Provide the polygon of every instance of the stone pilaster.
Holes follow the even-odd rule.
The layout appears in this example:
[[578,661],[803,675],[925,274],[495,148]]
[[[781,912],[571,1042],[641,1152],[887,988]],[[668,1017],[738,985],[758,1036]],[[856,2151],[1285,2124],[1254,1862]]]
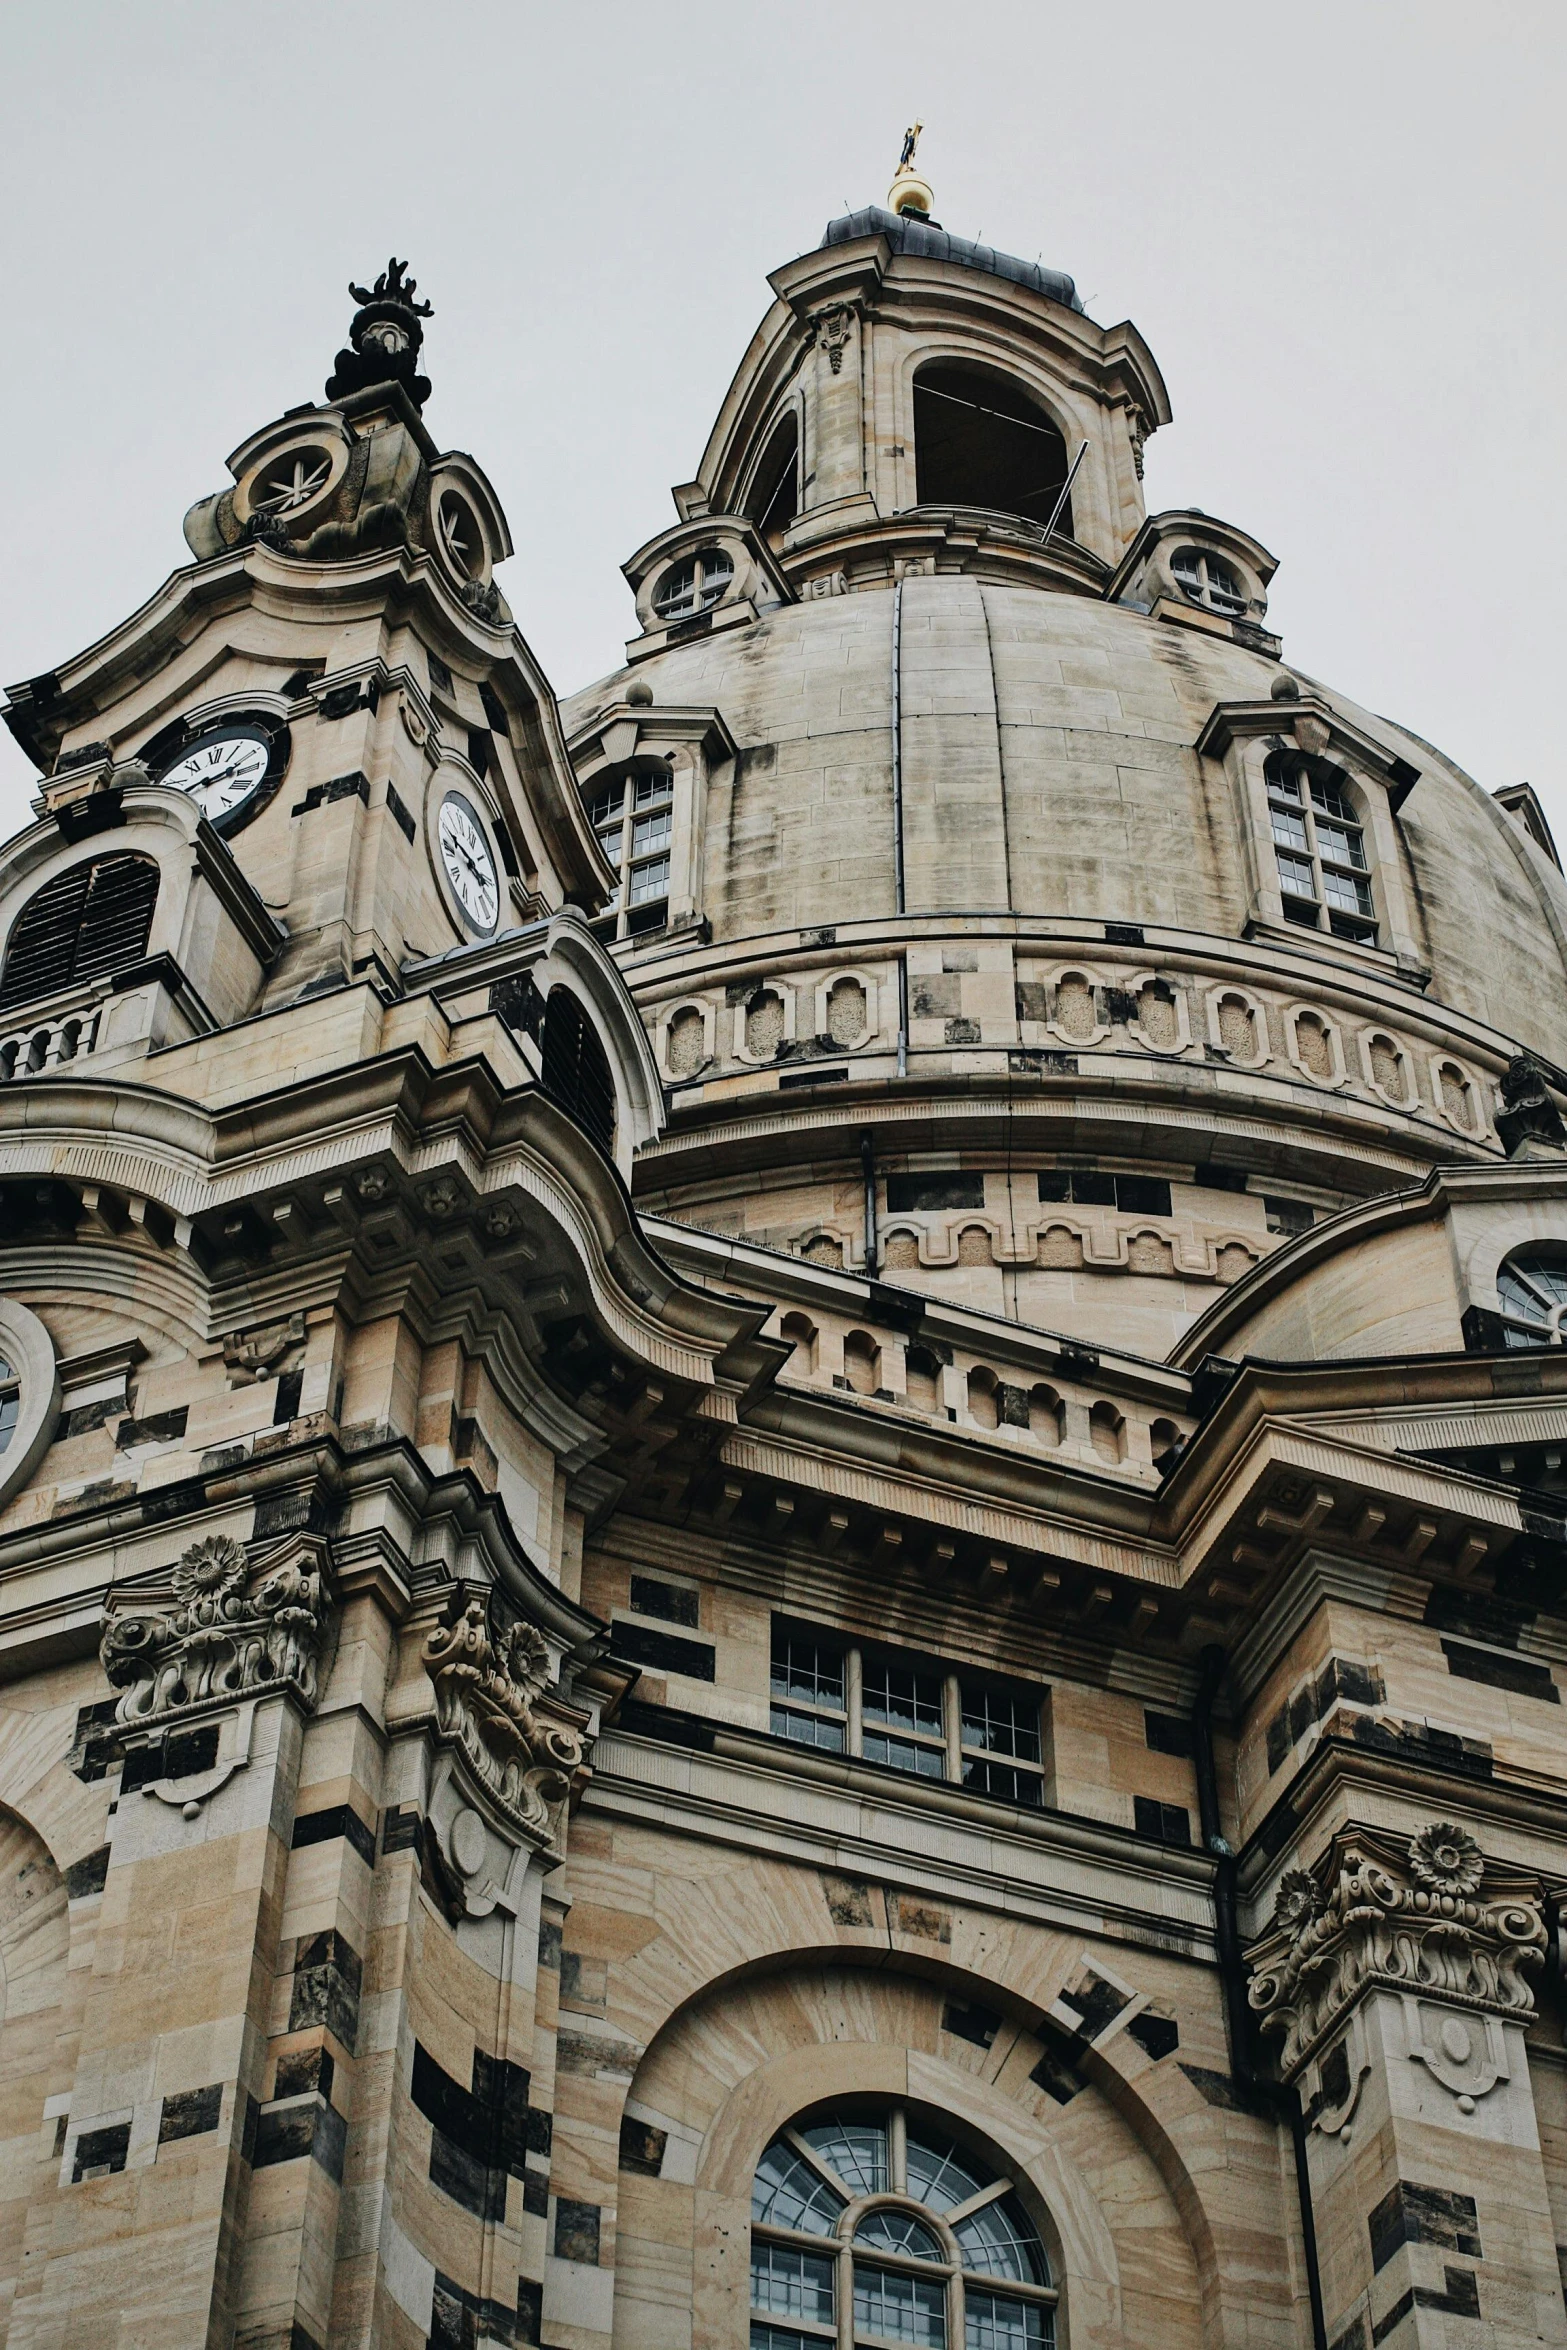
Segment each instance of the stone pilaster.
[[1467,1830],[1439,1822],[1406,1842],[1378,1831],[1341,1831],[1316,1869],[1286,1872],[1269,1929],[1249,1950],[1251,2003],[1303,2103],[1329,2337],[1336,2350],[1373,2350],[1398,2333],[1399,2344],[1475,2344],[1477,2319],[1493,2345],[1567,2341],[1567,2332],[1525,2042],[1546,1942],[1538,1882],[1488,1862]]

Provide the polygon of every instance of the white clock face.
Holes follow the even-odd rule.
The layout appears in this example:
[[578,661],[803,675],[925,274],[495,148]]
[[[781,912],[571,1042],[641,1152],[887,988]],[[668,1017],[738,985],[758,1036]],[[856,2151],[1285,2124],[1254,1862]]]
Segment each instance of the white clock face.
[[495,866],[483,829],[468,803],[456,793],[445,798],[439,813],[437,828],[442,862],[451,887],[467,919],[477,931],[488,933],[495,928],[499,907],[499,889]]
[[210,822],[232,813],[250,799],[266,778],[272,749],[266,737],[254,729],[240,727],[217,731],[199,741],[162,772],[161,783],[187,792]]

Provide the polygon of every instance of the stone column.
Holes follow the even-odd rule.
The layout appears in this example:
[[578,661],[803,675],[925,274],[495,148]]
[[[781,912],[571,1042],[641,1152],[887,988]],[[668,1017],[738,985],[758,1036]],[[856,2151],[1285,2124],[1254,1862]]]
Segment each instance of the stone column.
[[1524,2038],[1546,1942],[1538,1883],[1489,1862],[1464,1828],[1435,1823],[1408,1842],[1382,1831],[1340,1831],[1315,1869],[1285,1872],[1268,1932],[1249,1950],[1251,2002],[1307,2115],[1309,2164],[1329,2340],[1336,2350],[1374,2350],[1397,2335],[1397,2350],[1567,2343],[1567,2324]]

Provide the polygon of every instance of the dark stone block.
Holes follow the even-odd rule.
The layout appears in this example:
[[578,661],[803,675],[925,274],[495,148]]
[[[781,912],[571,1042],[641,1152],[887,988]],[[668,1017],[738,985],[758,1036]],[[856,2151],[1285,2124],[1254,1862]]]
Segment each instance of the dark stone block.
[[373,1832],[350,1805],[345,1803],[296,1817],[291,1842],[292,1848],[297,1849],[340,1838],[345,1839],[368,1865],[374,1866],[375,1840]]
[[545,2174],[531,2171],[524,2173],[522,2183],[524,2212],[532,2216],[547,2216],[549,2192],[548,2178]]
[[119,2172],[125,2170],[131,2125],[127,2122],[82,2132],[77,2139],[73,2159],[72,2184],[82,2183],[90,2177]]
[[635,1612],[689,1627],[697,1626],[699,1619],[699,1594],[644,1575],[633,1574],[630,1580],[630,1605]]
[[[205,1505],[206,1489],[203,1479],[195,1478],[161,1488],[139,1497],[140,1517],[145,1524],[163,1523],[200,1510]],[[259,1527],[260,1510],[258,1506],[257,1517]]]
[[555,2257],[590,2265],[598,2265],[600,2256],[600,2207],[588,2203],[560,2197],[557,2202],[554,2241]]
[[1398,2181],[1373,2209],[1368,2221],[1374,2272],[1379,2272],[1398,2249],[1406,2243],[1426,2243],[1478,2259],[1483,2257],[1474,2198],[1457,2191]]
[[1194,1753],[1194,1735],[1191,1721],[1149,1709],[1145,1711],[1145,1741],[1149,1750],[1189,1759]]
[[1029,2074],[1030,2081],[1061,2104],[1069,2103],[1082,2087],[1083,2083],[1066,2053],[1052,2044],[1048,2044]]
[[546,1919],[541,1922],[538,1941],[538,1962],[540,1967],[553,1971],[559,1971],[562,1956],[563,1928],[558,1921]]
[[933,1213],[951,1210],[983,1209],[985,1202],[983,1173],[978,1171],[940,1170],[910,1174],[890,1174],[885,1181],[888,1213]]
[[163,2099],[159,2129],[159,2145],[216,2130],[219,2124],[223,2092],[222,2084],[213,2084],[185,2092],[167,2096]]
[[324,2098],[330,2100],[334,2076],[333,2060],[323,2045],[285,2053],[279,2059],[276,2075],[275,2097],[278,2102],[290,2097],[317,2092]]
[[526,2145],[529,2152],[548,2158],[552,2154],[553,2114],[545,2109],[530,2105],[527,2117]]
[[188,1407],[182,1406],[140,1419],[125,1418],[120,1421],[115,1436],[116,1448],[122,1450],[151,1443],[172,1443],[184,1437],[188,1419]]
[[627,2116],[621,2120],[619,2142],[619,2168],[636,2174],[657,2177],[660,2173],[668,2138],[667,2132]]
[[516,2324],[516,2341],[529,2350],[540,2344],[542,2324],[542,2285],[535,2280],[519,2278],[517,2287],[518,2301]]
[[298,1416],[302,1392],[303,1374],[302,1369],[281,1373],[277,1381],[272,1422],[273,1426],[285,1426]]
[[302,1940],[296,1958],[288,2027],[292,2033],[324,2025],[348,2052],[354,2051],[362,1976],[362,1961],[334,1928]]
[[385,1855],[407,1849],[421,1855],[424,1836],[423,1816],[413,1807],[388,1807],[382,1816],[381,1849]]
[[1221,2109],[1260,2118],[1268,2118],[1268,2108],[1262,2100],[1248,2092],[1228,2074],[1182,2061],[1179,2069],[1194,2085],[1207,2103]]
[[64,1879],[68,1900],[86,1899],[101,1893],[105,1885],[110,1856],[110,1846],[106,1844],[66,1867]]
[[1043,1024],[1047,1023],[1049,1018],[1048,989],[1043,982],[1018,982],[1015,986],[1015,1006],[1017,1017]]
[[1107,922],[1104,927],[1105,942],[1113,945],[1142,947],[1145,943],[1143,926],[1121,923]]
[[386,804],[388,812],[411,845],[415,837],[415,821],[404,801],[389,780],[386,789]]
[[1561,1693],[1548,1667],[1513,1655],[1469,1647],[1445,1638],[1441,1643],[1451,1675],[1559,1706]]
[[981,1023],[969,1018],[956,1017],[947,1019],[944,1025],[944,1041],[950,1046],[976,1046],[982,1043]]
[[716,1676],[714,1647],[647,1627],[616,1621],[611,1630],[611,1654],[617,1659],[665,1672],[671,1672],[711,1683]]
[[1179,2045],[1179,2030],[1175,2019],[1159,2015],[1150,2010],[1143,2010],[1129,2022],[1126,2028],[1128,2034],[1155,2062],[1174,2052]]
[[212,1724],[199,1729],[168,1733],[165,1737],[136,1748],[126,1755],[121,1784],[121,1794],[134,1792],[163,1778],[176,1779],[198,1775],[215,1767],[218,1758],[219,1726]]
[[1000,2014],[978,2003],[966,2004],[949,2000],[943,2008],[942,2021],[943,2030],[982,2048],[991,2048],[1002,2021]]
[[961,979],[957,976],[923,974],[912,977],[910,1011],[913,1018],[947,1019],[959,1014],[961,1006]]
[[1079,2035],[1086,2040],[1095,2039],[1128,2005],[1128,1995],[1089,1969],[1077,1984],[1061,1993],[1061,2001],[1080,2016]]
[[97,1430],[123,1408],[121,1402],[113,1398],[101,1398],[62,1413],[56,1427],[54,1441],[63,1442]]
[[433,2133],[429,2169],[429,2181],[452,2200],[481,2219],[498,2222],[505,2218],[507,2173],[503,2170],[492,2169],[437,2127]]

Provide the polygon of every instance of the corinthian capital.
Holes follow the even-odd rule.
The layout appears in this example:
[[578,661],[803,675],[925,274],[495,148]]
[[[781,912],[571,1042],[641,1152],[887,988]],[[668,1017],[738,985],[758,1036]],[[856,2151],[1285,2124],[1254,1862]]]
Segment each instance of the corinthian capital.
[[1547,1940],[1536,1880],[1489,1863],[1468,1830],[1435,1822],[1407,1842],[1374,1830],[1341,1831],[1313,1870],[1288,1870],[1281,1880],[1270,1927],[1245,1953],[1250,1970],[1249,1998],[1264,2036],[1276,2042],[1282,2074],[1292,2076],[1364,1991],[1379,1986],[1503,2016],[1527,2017],[1535,2006],[1528,1978],[1542,1965]]
[[287,1557],[253,1564],[244,1547],[223,1535],[189,1546],[169,1570],[165,1589],[139,1592],[134,1602],[111,1596],[99,1650],[108,1679],[121,1690],[115,1720],[128,1728],[157,1724],[206,1708],[287,1690],[311,1708],[317,1696],[318,1672],[327,1616],[318,1544],[294,1542]]

